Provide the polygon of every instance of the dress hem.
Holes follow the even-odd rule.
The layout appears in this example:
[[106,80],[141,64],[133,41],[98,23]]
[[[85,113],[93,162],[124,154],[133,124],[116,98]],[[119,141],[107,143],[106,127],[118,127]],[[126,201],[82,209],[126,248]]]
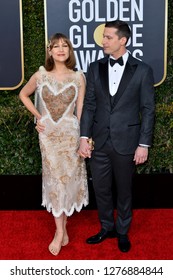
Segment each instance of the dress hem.
[[90,203],[86,200],[82,202],[80,206],[77,206],[77,203],[74,203],[70,210],[71,211],[67,211],[64,207],[64,209],[61,209],[61,211],[57,212],[54,210],[51,204],[47,205],[45,201],[42,202],[44,203],[40,204],[44,207],[46,207],[46,208],[49,213],[52,212],[52,215],[56,218],[60,217],[60,215],[64,212],[66,216],[70,216],[74,213],[75,209],[78,213],[79,212],[81,211],[83,206],[87,207],[86,206]]

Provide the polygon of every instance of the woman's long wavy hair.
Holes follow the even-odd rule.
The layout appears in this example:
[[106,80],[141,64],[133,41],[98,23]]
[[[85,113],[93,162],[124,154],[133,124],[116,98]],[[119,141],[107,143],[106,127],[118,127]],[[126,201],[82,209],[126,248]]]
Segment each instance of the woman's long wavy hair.
[[64,34],[60,33],[57,33],[52,36],[51,37],[48,44],[46,52],[45,67],[45,68],[47,71],[51,71],[54,67],[54,62],[53,58],[49,54],[50,51],[56,43],[60,40],[62,40],[68,45],[69,49],[69,57],[65,62],[66,67],[73,70],[75,68],[76,62],[76,61],[73,48],[71,43],[70,41]]

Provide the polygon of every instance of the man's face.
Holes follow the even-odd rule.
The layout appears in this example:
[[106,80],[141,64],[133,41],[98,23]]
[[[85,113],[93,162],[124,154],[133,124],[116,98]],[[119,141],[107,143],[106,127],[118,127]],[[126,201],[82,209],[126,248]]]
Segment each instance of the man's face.
[[112,27],[105,27],[103,35],[103,37],[102,41],[104,53],[110,55],[114,55],[115,53],[115,58],[122,50],[124,51],[125,46],[124,41],[125,43],[125,37],[119,38],[117,34],[116,33],[117,31],[118,30]]

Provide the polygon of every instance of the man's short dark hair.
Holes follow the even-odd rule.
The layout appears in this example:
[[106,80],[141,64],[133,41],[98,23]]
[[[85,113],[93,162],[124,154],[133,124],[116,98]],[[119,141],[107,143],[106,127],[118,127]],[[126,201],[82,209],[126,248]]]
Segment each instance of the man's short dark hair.
[[112,28],[113,28],[117,29],[116,34],[117,34],[119,38],[126,37],[127,40],[126,45],[128,41],[131,36],[131,31],[128,24],[125,22],[120,20],[116,20],[114,21],[108,21],[105,23],[105,27]]

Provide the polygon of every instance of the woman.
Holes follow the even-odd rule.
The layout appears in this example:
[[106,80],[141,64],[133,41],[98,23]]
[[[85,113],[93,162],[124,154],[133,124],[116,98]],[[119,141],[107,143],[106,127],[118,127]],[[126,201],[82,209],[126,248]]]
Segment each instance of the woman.
[[[43,184],[42,188],[43,194],[42,201],[42,205],[46,207],[47,211],[52,212],[55,220],[56,229],[54,238],[49,246],[49,251],[54,255],[58,255],[62,246],[68,245],[69,239],[66,228],[67,216],[71,216],[75,210],[79,211],[88,204],[88,193],[86,169],[84,160],[79,156],[77,152],[79,144],[79,125],[85,92],[85,80],[84,76],[81,72],[73,70],[76,63],[73,49],[70,40],[63,34],[57,33],[50,38],[47,49],[45,67],[41,66],[38,71],[34,74],[20,92],[19,97],[28,110],[34,115],[37,121],[36,129],[39,131],[39,141],[42,158],[42,180]],[[29,96],[35,92],[35,107]]]

